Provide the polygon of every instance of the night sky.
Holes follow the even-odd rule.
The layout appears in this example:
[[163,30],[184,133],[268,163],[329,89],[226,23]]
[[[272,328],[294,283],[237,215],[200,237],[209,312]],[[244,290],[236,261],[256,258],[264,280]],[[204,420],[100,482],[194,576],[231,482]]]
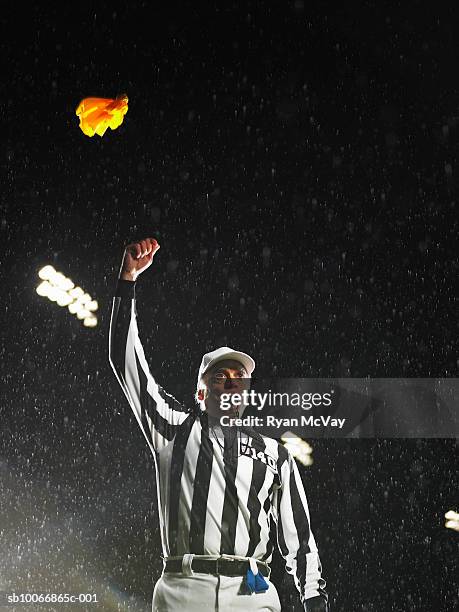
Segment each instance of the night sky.
[[[139,322],[147,358],[160,383],[184,403],[191,402],[202,353],[225,344],[247,352],[256,359],[258,376],[305,377],[456,377],[458,364],[457,283],[457,200],[459,124],[459,54],[456,4],[356,2],[337,3],[297,1],[244,3],[176,2],[157,10],[145,2],[49,4],[27,8],[8,1],[0,17],[3,67],[0,224],[3,315],[0,472],[0,590],[99,593],[101,610],[150,610],[152,588],[161,571],[153,458],[108,363],[108,328],[111,300],[125,244],[152,235],[162,244],[152,266],[137,283]],[[457,579],[458,534],[444,528],[444,511],[458,508],[457,439],[313,440],[313,466],[301,469],[330,598],[330,612],[451,611],[459,606]],[[49,262],[99,300],[99,325],[93,330],[35,293],[38,269]],[[81,99],[91,96],[112,98],[126,92],[130,107],[120,128],[89,139],[79,128],[75,110]],[[278,557],[273,564],[285,611],[300,609]]]

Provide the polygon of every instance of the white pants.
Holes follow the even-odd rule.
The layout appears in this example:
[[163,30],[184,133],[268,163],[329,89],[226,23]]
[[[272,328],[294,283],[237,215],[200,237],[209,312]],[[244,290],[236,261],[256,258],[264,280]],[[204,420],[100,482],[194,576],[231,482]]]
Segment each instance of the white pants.
[[244,576],[233,577],[221,575],[217,576],[194,572],[191,576],[180,573],[163,573],[154,588],[152,607],[152,612],[230,612],[234,611],[275,612],[281,612],[281,606],[277,591],[273,583],[266,577],[264,578],[269,586],[268,591],[257,593],[245,594],[243,586]]

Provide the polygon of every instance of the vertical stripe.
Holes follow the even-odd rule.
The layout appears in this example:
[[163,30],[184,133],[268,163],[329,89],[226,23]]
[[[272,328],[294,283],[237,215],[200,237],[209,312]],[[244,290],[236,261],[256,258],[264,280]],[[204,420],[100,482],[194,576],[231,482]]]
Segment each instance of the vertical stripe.
[[166,557],[171,555],[169,537],[169,511],[170,489],[170,466],[174,443],[171,443],[162,449],[155,457],[157,461],[157,465],[159,474],[159,482],[158,491],[159,489],[158,503],[161,507],[159,512],[160,516],[160,523],[163,548],[163,553]]
[[196,472],[200,446],[201,427],[199,427],[199,423],[195,420],[186,446],[184,464],[181,480],[181,486],[179,502],[177,545],[178,555],[182,555],[191,551],[189,545],[192,515],[192,505],[193,497],[196,491]]
[[276,461],[276,472],[273,476],[268,491],[267,499],[271,501],[270,507],[265,503],[264,510],[261,514],[262,518],[262,536],[260,544],[255,553],[260,555],[261,559],[269,563],[271,561],[275,543],[277,539],[278,501],[278,497],[281,493],[280,488],[281,483],[280,476],[281,465],[283,460],[287,455],[285,448],[276,440],[268,438],[263,438],[266,446],[266,450]]
[[171,555],[177,555],[178,516],[179,514],[179,501],[181,489],[181,480],[185,455],[185,451],[190,433],[194,421],[189,417],[179,429],[174,439],[170,465],[169,509],[169,521],[168,537]]
[[204,547],[205,529],[210,483],[213,467],[213,447],[207,431],[201,428],[201,440],[194,481],[193,502],[192,500],[189,542],[189,552],[195,554],[203,554]]
[[253,460],[253,469],[250,487],[250,493],[247,504],[250,514],[249,539],[249,545],[247,551],[247,556],[252,556],[256,548],[260,542],[260,537],[261,529],[259,520],[262,507],[259,497],[260,492],[266,477],[267,467],[264,463]]
[[125,299],[123,302],[118,296],[113,299],[111,318],[109,337],[109,358],[113,368],[124,374],[125,368],[125,350],[129,328],[129,309]]
[[[288,559],[289,550],[285,539],[281,508],[282,508],[283,504],[284,482],[282,482],[281,487],[277,490],[276,497],[276,511],[277,533],[277,537],[279,549],[283,557],[285,558],[287,571],[291,570]],[[278,474],[282,474],[284,470],[283,468],[288,465],[288,456],[283,453],[279,453],[277,465]],[[282,479],[286,479],[284,475]]]
[[234,554],[234,551],[238,513],[238,497],[235,483],[236,479],[237,461],[234,457],[237,452],[234,447],[237,442],[236,429],[223,427],[224,439],[225,439],[224,452],[225,487],[221,529],[221,543],[220,550],[221,554]]
[[149,402],[149,396],[147,392],[147,380],[136,355],[137,375],[138,373],[139,387],[140,403],[141,413],[140,415],[141,425],[152,447],[153,447],[153,440],[150,425],[147,421],[146,412],[146,408]]
[[269,563],[271,559],[273,553],[274,547],[273,543],[271,539],[268,539],[268,540],[264,542],[266,548],[266,552],[261,556],[261,560],[265,561]]
[[300,496],[298,488],[298,483],[295,477],[301,478],[294,468],[290,475],[290,495],[292,511],[292,517],[296,530],[298,541],[298,550],[296,556],[296,575],[301,587],[301,592],[304,593],[306,580],[306,563],[307,559],[306,555],[310,552],[309,545],[309,520]]
[[274,549],[274,544],[277,540],[277,526],[274,519],[270,521],[270,528],[268,536],[265,543],[266,545],[266,550],[261,557],[261,559],[269,563],[271,562]]
[[238,519],[236,528],[235,549],[235,554],[242,556],[246,556],[250,541],[249,532],[250,534],[250,527],[251,513],[249,507],[252,494],[251,485],[254,467],[254,462],[248,457],[239,457],[236,478],[236,485],[239,501]]
[[159,519],[161,540],[163,548],[163,552],[166,557],[169,554],[168,550],[166,526],[166,519],[165,510],[166,506],[163,500],[167,499],[164,492],[164,488],[167,482],[167,478],[164,477],[162,472],[163,464],[159,453],[155,453],[154,459],[155,461],[156,478],[157,504]]
[[218,442],[212,436],[210,439],[213,451],[213,467],[210,480],[208,493],[205,529],[204,550],[203,554],[220,554],[221,538],[221,520],[223,509],[225,484],[223,456],[222,450]]
[[144,373],[138,366],[134,346],[135,340],[130,326],[126,342],[125,351],[125,364],[124,368],[125,390],[126,395],[133,410],[136,418],[145,437],[153,453],[154,449],[152,445],[152,440],[151,433],[147,425],[145,418],[145,414],[142,414],[142,409],[141,400],[142,390],[145,389],[145,380],[142,386],[140,376]]
[[261,505],[261,509],[260,513],[259,522],[261,528],[260,535],[260,540],[253,553],[254,557],[259,558],[266,550],[266,544],[270,536],[270,513],[272,506],[274,484],[275,482],[275,476],[269,468],[267,468],[265,478],[261,492],[259,496]]

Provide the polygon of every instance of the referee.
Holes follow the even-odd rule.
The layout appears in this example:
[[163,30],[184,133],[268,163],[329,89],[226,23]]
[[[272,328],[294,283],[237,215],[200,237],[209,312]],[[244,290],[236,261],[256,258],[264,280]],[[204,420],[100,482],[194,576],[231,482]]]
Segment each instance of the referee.
[[328,612],[328,600],[316,543],[311,529],[307,500],[295,460],[283,445],[246,427],[220,427],[220,416],[238,416],[237,409],[221,410],[220,394],[239,392],[249,386],[255,363],[249,355],[224,346],[203,356],[198,375],[196,398],[197,404],[187,408],[163,390],[150,372],[139,337],[136,319],[135,285],[137,277],[151,265],[155,253],[160,247],[155,239],[149,238],[126,246],[112,308],[109,343],[110,363],[132,409],[155,459],[158,503],[164,567],[153,593],[152,612],[252,611],[279,612],[281,608],[276,588],[269,578],[274,543],[270,540],[270,517],[276,523],[278,548],[285,560],[287,572],[293,576],[306,612]]

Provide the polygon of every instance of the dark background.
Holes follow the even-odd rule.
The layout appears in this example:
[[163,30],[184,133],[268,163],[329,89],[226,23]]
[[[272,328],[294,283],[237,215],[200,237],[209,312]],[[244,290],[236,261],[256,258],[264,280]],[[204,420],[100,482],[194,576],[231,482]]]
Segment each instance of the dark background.
[[[457,321],[453,288],[457,275],[457,195],[459,116],[457,20],[456,4],[396,3],[364,2],[297,2],[171,3],[160,11],[143,2],[25,6],[8,2],[1,15],[3,74],[1,156],[3,173],[0,215],[3,312],[0,495],[0,590],[100,593],[101,610],[149,610],[153,585],[161,570],[152,456],[107,362],[107,337],[111,296],[125,243],[154,235],[162,247],[138,288],[140,322],[146,354],[161,384],[181,400],[190,402],[202,353],[226,343],[255,356],[258,376],[457,377]],[[457,608],[457,534],[444,528],[444,512],[457,506],[457,440],[383,440],[313,440],[314,465],[302,471],[333,612],[421,610],[451,611]],[[35,293],[38,269],[49,262],[99,300],[99,326],[92,330]],[[128,94],[130,108],[120,128],[89,139],[79,130],[75,109],[83,97]],[[292,588],[276,556],[273,566],[286,611]]]

